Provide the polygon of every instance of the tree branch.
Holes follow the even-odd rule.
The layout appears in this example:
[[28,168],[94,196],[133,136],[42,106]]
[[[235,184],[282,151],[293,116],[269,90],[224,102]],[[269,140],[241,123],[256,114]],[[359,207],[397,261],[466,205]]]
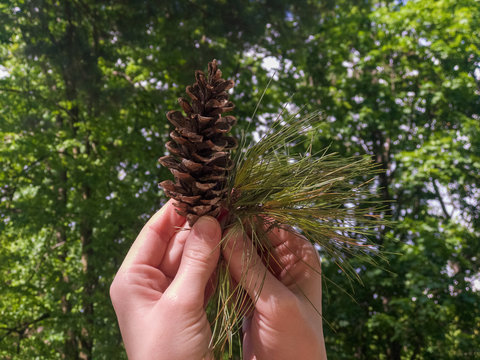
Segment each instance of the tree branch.
[[441,206],[443,212],[446,218],[450,220],[451,219],[451,215],[449,214],[448,213],[444,202],[442,197],[440,193],[435,179],[432,178],[432,182],[433,186],[434,189]]
[[43,314],[39,317],[30,321],[21,323],[21,324],[15,327],[0,326],[0,330],[2,330],[6,331],[6,334],[2,337],[0,338],[0,342],[5,338],[10,335],[10,334],[15,333],[19,334],[20,336],[24,334],[27,329],[37,323],[49,317],[50,317],[50,313],[46,313],[44,314]]

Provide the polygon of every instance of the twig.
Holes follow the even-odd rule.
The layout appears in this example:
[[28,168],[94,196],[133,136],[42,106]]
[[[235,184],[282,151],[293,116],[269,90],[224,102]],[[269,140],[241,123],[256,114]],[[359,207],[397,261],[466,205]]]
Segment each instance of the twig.
[[451,215],[449,214],[448,213],[444,202],[442,197],[440,193],[435,179],[432,179],[432,183],[436,194],[440,203],[441,207],[446,218],[450,220],[451,219]]

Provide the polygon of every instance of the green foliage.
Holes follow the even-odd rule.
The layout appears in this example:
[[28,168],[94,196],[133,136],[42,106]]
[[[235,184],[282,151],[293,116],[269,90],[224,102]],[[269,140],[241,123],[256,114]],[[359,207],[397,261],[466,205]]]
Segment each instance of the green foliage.
[[[110,282],[142,224],[165,200],[155,183],[170,176],[156,164],[169,132],[164,113],[175,105],[193,71],[214,58],[222,60],[222,70],[237,81],[233,101],[237,104],[238,132],[246,132],[247,142],[253,137],[251,128],[263,133],[288,99],[303,112],[323,111],[326,118],[313,137],[312,154],[327,147],[345,158],[367,154],[384,170],[372,185],[391,206],[383,212],[397,221],[392,228],[380,227],[371,240],[384,248],[390,272],[352,258],[349,264],[362,279],[363,285],[353,283],[325,256],[322,271],[326,274],[324,316],[331,325],[324,328],[330,359],[451,359],[479,357],[480,294],[472,281],[480,270],[480,106],[479,87],[480,41],[480,8],[475,0],[356,1],[238,2],[229,1],[183,2],[8,0],[0,5],[0,359],[125,358],[108,292]],[[271,75],[262,62],[266,56],[278,60],[277,71],[254,120],[251,115]],[[309,150],[299,144],[291,152]]]
[[[369,186],[372,176],[378,172],[369,157],[355,157],[343,158],[334,153],[328,153],[328,148],[317,154],[311,154],[311,147],[306,154],[290,154],[289,149],[299,145],[311,145],[305,136],[310,132],[315,133],[313,126],[323,119],[320,114],[313,114],[303,118],[293,115],[272,124],[272,130],[259,141],[240,155],[233,174],[232,194],[228,206],[232,217],[254,223],[255,218],[260,217],[268,219],[269,227],[273,226],[299,229],[310,241],[320,247],[325,254],[348,274],[356,277],[355,271],[351,269],[345,257],[362,249],[373,258],[375,251],[361,237],[371,233],[373,229],[385,224],[376,215],[380,208]],[[259,247],[268,247],[267,241]]]

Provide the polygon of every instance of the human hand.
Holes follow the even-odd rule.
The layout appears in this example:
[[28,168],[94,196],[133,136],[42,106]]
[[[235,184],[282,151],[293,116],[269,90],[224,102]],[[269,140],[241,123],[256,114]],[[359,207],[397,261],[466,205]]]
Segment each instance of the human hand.
[[306,359],[326,359],[321,313],[322,298],[320,261],[316,250],[310,243],[300,236],[284,230],[274,229],[269,234],[274,261],[269,261],[270,272],[255,251],[252,252],[252,245],[245,234],[233,234],[229,237],[223,252],[233,279],[243,287],[251,299],[256,299],[254,311],[243,320],[243,336],[244,359],[253,360],[273,359],[277,360]]
[[220,251],[218,245],[221,238],[221,230],[217,221],[210,217],[199,218],[191,230],[178,231],[179,227],[185,226],[185,219],[175,212],[173,202],[169,202],[149,220],[140,233],[129,251],[110,288],[110,296],[116,312],[127,354],[130,360],[141,359],[171,360],[200,359],[210,359],[209,346],[211,331],[204,308],[207,284],[217,265]]

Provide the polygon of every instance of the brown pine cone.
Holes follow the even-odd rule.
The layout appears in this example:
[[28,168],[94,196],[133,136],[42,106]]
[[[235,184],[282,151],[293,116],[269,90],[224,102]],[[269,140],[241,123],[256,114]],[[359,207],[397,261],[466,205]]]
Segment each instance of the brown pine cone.
[[233,103],[228,100],[228,90],[234,86],[233,81],[221,79],[222,74],[217,66],[216,59],[208,64],[208,77],[201,71],[195,71],[196,82],[185,89],[192,102],[180,97],[179,102],[187,116],[178,111],[169,111],[166,116],[169,121],[176,127],[170,134],[172,141],[167,142],[166,147],[170,154],[159,159],[162,165],[168,167],[174,176],[175,182],[168,180],[160,183],[166,195],[177,200],[176,204],[177,212],[188,219],[188,223],[192,226],[200,216],[207,215],[215,217],[219,214],[223,202],[226,196],[227,174],[234,167],[228,151],[237,147],[236,138],[225,135],[236,122],[236,118],[232,116],[221,116],[226,112],[231,111],[234,107]]

